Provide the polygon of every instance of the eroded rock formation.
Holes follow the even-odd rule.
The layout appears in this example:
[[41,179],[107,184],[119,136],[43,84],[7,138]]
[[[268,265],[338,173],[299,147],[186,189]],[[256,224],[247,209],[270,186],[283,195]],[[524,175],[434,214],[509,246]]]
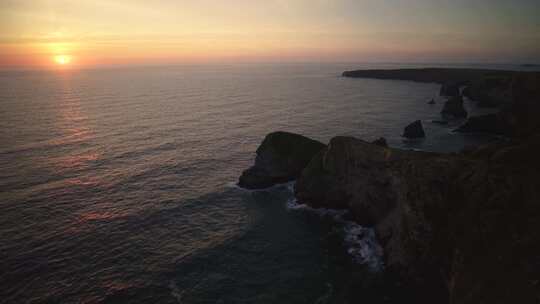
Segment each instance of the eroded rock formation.
[[425,132],[423,128],[422,122],[419,120],[416,121],[408,125],[404,128],[404,133],[401,135],[406,138],[424,138],[425,136]]
[[396,274],[414,289],[418,289],[418,303],[449,303],[453,304],[486,303],[537,303],[540,299],[540,190],[540,119],[540,73],[524,73],[515,75],[511,82],[511,99],[496,116],[472,117],[466,128],[478,130],[490,125],[491,133],[494,118],[505,126],[504,133],[510,138],[466,152],[445,154],[399,150],[349,137],[334,137],[327,146],[298,135],[280,132],[270,134],[259,148],[255,165],[243,174],[239,183],[250,187],[266,186],[298,177],[295,187],[295,194],[299,202],[318,208],[348,209],[358,223],[373,227],[384,250],[386,271]]
[[509,133],[505,130],[504,121],[496,114],[487,114],[485,115],[475,116],[469,117],[467,121],[462,125],[453,131],[463,133],[481,133],[500,134],[500,135]]
[[463,118],[467,117],[468,114],[463,105],[463,99],[461,96],[451,97],[448,101],[446,101],[441,113],[442,114],[446,116],[450,116],[456,118]]
[[540,237],[536,232],[540,227],[540,179],[535,177],[540,170],[540,137],[517,143],[498,144],[480,149],[472,153],[447,155],[399,150],[381,147],[351,137],[337,137],[313,159],[297,181],[295,193],[300,202],[316,207],[349,209],[359,223],[375,227],[377,235],[385,251],[386,264],[389,270],[396,272],[426,293],[420,297],[426,301],[461,303],[533,303],[540,296],[538,282],[540,274]]
[[319,142],[297,134],[285,132],[274,132],[267,135],[259,147],[256,152],[255,164],[250,168],[244,171],[239,179],[238,185],[243,188],[250,189],[260,189],[269,187],[279,183],[287,182],[296,179],[316,153],[317,153],[326,146]]
[[460,96],[460,89],[461,83],[459,82],[449,82],[451,83],[446,83],[442,84],[440,91],[440,95],[443,96],[448,96],[453,97]]

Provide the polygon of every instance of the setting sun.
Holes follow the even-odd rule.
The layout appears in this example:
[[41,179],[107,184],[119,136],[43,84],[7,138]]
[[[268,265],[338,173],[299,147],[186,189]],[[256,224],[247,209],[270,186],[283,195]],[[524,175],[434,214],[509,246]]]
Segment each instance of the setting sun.
[[68,55],[58,55],[54,57],[54,60],[57,64],[62,65],[66,65],[70,63],[72,58]]

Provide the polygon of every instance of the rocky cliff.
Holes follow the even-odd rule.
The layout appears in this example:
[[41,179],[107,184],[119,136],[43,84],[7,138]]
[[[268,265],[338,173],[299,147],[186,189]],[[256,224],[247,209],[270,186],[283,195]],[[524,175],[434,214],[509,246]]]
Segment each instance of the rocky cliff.
[[238,186],[248,189],[260,189],[269,187],[279,183],[283,183],[288,182],[297,178],[313,157],[317,153],[326,146],[319,142],[297,134],[286,132],[274,132],[267,135],[259,147],[256,152],[255,164],[251,167],[243,172],[239,179]]
[[406,80],[420,82],[448,84],[440,89],[444,89],[440,93],[445,93],[448,86],[452,87],[456,85],[465,85],[469,83],[480,83],[484,84],[484,80],[488,78],[495,79],[503,78],[505,79],[513,77],[517,72],[496,70],[480,69],[439,68],[423,68],[421,69],[387,69],[355,70],[342,72],[344,77],[357,78],[389,79],[396,80]]
[[[456,85],[463,88],[463,96],[467,97],[482,107],[496,107],[500,109],[497,119],[498,125],[495,133],[501,133],[513,137],[525,137],[540,131],[540,122],[537,118],[540,114],[540,103],[538,99],[540,95],[540,72],[525,72],[494,70],[476,69],[429,68],[419,69],[371,70],[361,70],[347,71],[343,73],[343,77],[403,80],[422,82],[437,83],[441,84],[441,94],[456,97]],[[472,126],[462,129],[463,132],[476,132]],[[482,133],[488,128],[483,128]],[[473,123],[477,125],[478,120]]]
[[280,133],[267,137],[259,149],[255,166],[244,173],[242,179],[249,181],[255,171],[256,181],[263,180],[263,184],[296,178],[295,194],[299,202],[318,208],[348,209],[358,223],[373,227],[384,250],[386,271],[396,275],[418,294],[418,303],[446,303],[457,304],[490,303],[540,303],[540,197],[540,119],[540,78],[538,73],[517,73],[512,76],[510,88],[510,100],[497,115],[470,122],[469,129],[484,127],[495,119],[498,130],[509,137],[498,142],[468,152],[445,154],[401,150],[349,137],[334,137],[327,146],[301,136]]
[[407,151],[381,147],[350,137],[337,137],[313,159],[297,181],[295,193],[299,201],[315,207],[348,208],[359,223],[374,227],[385,252],[387,270],[395,272],[422,292],[420,299],[427,302],[450,303],[534,303],[540,295],[540,238],[536,232],[540,227],[540,180],[534,176],[540,172],[540,162],[535,155],[540,154],[540,139],[536,138],[520,143],[489,146],[472,153],[445,155]]

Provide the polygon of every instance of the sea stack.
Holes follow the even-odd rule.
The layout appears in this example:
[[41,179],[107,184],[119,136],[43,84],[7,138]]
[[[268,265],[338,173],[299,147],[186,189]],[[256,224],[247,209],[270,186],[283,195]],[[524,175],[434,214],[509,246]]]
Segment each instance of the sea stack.
[[244,171],[239,179],[238,185],[243,188],[250,189],[261,189],[270,187],[276,184],[288,182],[296,179],[316,153],[326,147],[324,144],[301,135],[285,132],[274,132],[267,135],[259,147],[256,152],[255,164],[250,168]]
[[383,137],[382,137],[378,138],[379,139],[373,141],[372,143],[379,146],[384,147],[388,147],[388,145],[386,139]]
[[463,105],[463,99],[461,96],[457,96],[451,98],[447,101],[446,102],[441,113],[442,114],[446,116],[451,116],[455,118],[466,118],[468,114]]
[[453,97],[461,95],[460,94],[460,83],[450,82],[452,83],[445,83],[441,86],[440,95],[443,96],[449,96]]
[[402,136],[406,138],[424,138],[425,134],[422,123],[420,120],[418,120],[414,122],[405,127],[404,132]]

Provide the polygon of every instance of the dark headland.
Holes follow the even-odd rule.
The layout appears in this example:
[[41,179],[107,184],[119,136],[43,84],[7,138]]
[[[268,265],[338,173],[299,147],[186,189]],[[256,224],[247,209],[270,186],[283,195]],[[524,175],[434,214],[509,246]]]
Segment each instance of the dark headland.
[[[297,178],[295,193],[298,202],[317,208],[346,209],[359,224],[373,227],[384,251],[385,271],[399,278],[415,295],[415,303],[540,303],[540,73],[457,69],[413,69],[408,70],[369,70],[344,72],[346,77],[408,80],[439,83],[443,86],[458,86],[458,95],[467,94],[473,101],[499,108],[499,113],[488,117],[474,118],[459,132],[492,132],[505,135],[499,141],[460,153],[444,154],[401,150],[351,137],[334,137],[327,146],[287,132],[270,133],[257,153],[256,167],[245,172],[242,178],[243,186],[250,188],[268,187],[272,182]],[[264,177],[265,172],[279,172],[274,176]],[[276,147],[281,143],[286,143],[289,148]],[[456,91],[451,88],[443,93]]]
[[436,83],[443,84],[453,82],[469,82],[481,80],[491,76],[500,77],[512,76],[521,72],[500,70],[480,69],[443,68],[421,68],[417,69],[374,69],[358,70],[344,71],[342,77],[361,78],[383,79],[390,80],[406,80],[419,82]]

